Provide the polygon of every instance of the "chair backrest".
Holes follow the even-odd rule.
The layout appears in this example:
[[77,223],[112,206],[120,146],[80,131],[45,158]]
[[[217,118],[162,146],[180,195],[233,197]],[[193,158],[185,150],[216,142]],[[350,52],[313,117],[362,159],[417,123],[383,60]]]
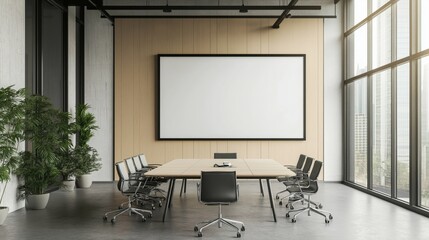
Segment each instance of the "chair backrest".
[[143,168],[148,167],[149,164],[148,163],[144,154],[141,154],[138,156],[143,167]]
[[320,161],[316,160],[314,163],[312,170],[309,177],[312,180],[317,180],[318,177],[320,173],[323,163]]
[[134,163],[132,159],[133,158],[129,158],[125,160],[126,162],[127,168],[128,166],[129,173],[131,173],[132,174],[137,172],[136,167],[135,169]]
[[296,169],[302,169],[307,156],[303,154],[300,154],[299,158],[297,162]]
[[307,157],[303,168],[302,171],[302,172],[306,174],[308,173],[310,169],[314,159],[311,157]]
[[118,175],[120,179],[120,181],[129,180],[129,174],[126,168],[127,168],[125,164],[125,162],[121,161],[123,162],[119,162],[115,164]]
[[214,153],[214,159],[237,159],[237,153]]
[[139,171],[143,169],[143,167],[139,159],[139,156],[136,156],[132,157],[134,164],[138,172]]
[[201,174],[200,197],[202,202],[207,203],[230,203],[238,201],[237,189],[236,176],[236,171],[202,171]]

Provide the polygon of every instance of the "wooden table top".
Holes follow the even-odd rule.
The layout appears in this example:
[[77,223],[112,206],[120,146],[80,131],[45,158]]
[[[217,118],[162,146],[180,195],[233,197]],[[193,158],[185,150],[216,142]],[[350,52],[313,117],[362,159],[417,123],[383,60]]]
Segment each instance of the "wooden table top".
[[[263,178],[275,178],[279,176],[294,176],[295,174],[278,162],[272,159],[175,159],[159,167],[145,173],[145,176],[154,177],[183,178],[200,178],[201,171],[236,171],[237,178],[245,178],[249,179],[252,178],[256,179]],[[232,167],[214,167],[214,164],[222,165],[223,162],[230,162]]]

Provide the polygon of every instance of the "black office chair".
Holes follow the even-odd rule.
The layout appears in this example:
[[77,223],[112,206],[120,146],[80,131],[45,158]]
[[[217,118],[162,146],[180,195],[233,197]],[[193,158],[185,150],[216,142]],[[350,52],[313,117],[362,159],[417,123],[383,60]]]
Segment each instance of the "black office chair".
[[116,223],[116,217],[125,213],[130,213],[128,214],[135,213],[141,217],[142,221],[146,221],[146,217],[142,214],[147,213],[148,217],[152,217],[152,211],[133,207],[132,203],[137,201],[142,198],[143,195],[147,196],[150,192],[150,189],[146,188],[145,184],[145,180],[137,178],[130,178],[124,162],[120,162],[115,165],[118,175],[120,179],[117,185],[118,189],[122,194],[128,198],[127,204],[127,208],[121,208],[105,213],[103,220],[106,221],[108,220],[108,215],[115,214],[111,219],[111,223]]
[[[296,173],[298,170],[302,170],[304,163],[307,157],[306,155],[302,154],[300,154],[296,165],[283,165],[292,171]],[[280,182],[284,182],[289,180],[290,178],[290,176],[280,176],[276,179]],[[279,199],[281,194],[287,191],[286,189],[281,191],[276,194],[276,199]]]
[[[304,167],[300,171],[298,168],[295,172],[296,176],[291,177],[285,181],[281,182],[286,186],[286,191],[289,186],[294,185],[297,180],[300,180],[308,178],[307,177],[314,160],[312,157],[307,157],[305,161]],[[302,195],[298,194],[288,194],[280,199],[279,204],[281,205],[283,204],[283,200],[287,198],[290,200],[288,201],[293,203],[289,204],[291,205],[293,210],[293,205],[294,203],[299,201],[302,199]]]
[[[237,153],[233,153],[229,152],[231,153],[214,153],[214,159],[237,159]],[[182,193],[186,193],[187,181],[187,179],[185,178],[183,178],[180,192],[180,196],[182,196]],[[262,182],[260,178],[259,182],[260,181],[261,194],[264,195],[262,186]]]
[[[239,192],[238,185],[236,181],[236,171],[202,171],[201,174],[201,178],[200,183],[198,183],[198,200],[206,205],[217,205],[219,210],[218,211],[218,217],[213,220],[205,222],[201,222],[194,227],[194,231],[198,232],[198,237],[202,237],[202,230],[208,227],[217,223],[220,228],[223,223],[237,230],[237,238],[241,237],[241,231],[245,231],[245,227],[243,223],[239,221],[223,218],[221,210],[221,205],[228,205],[238,200]],[[200,227],[197,226],[201,224],[205,224]],[[235,224],[241,225],[241,227],[234,225]]]
[[294,193],[298,193],[308,197],[307,200],[307,207],[301,209],[293,210],[289,210],[286,214],[286,218],[289,218],[291,213],[296,212],[294,216],[292,217],[291,221],[295,224],[297,216],[304,212],[308,212],[309,217],[310,216],[310,212],[314,212],[324,217],[325,217],[325,223],[329,223],[333,218],[332,213],[318,209],[311,206],[311,198],[310,200],[311,195],[316,194],[318,190],[318,186],[317,179],[321,170],[323,163],[316,160],[313,167],[311,172],[308,178],[304,180],[297,181],[295,185],[289,187],[289,188],[286,190],[292,194]]
[[301,153],[299,157],[296,165],[285,165],[285,167],[286,167],[292,171],[295,172],[299,170],[302,170],[303,167],[306,159],[307,157],[306,155],[302,154]]
[[237,159],[237,153],[214,153],[214,159]]

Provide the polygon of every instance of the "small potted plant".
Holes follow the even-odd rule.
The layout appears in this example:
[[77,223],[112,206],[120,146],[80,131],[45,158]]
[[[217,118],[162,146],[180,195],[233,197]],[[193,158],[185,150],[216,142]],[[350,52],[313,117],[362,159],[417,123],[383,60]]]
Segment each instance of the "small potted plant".
[[[62,144],[65,148],[59,148],[57,153],[58,157],[56,164],[56,166],[62,178],[62,182],[61,189],[65,191],[73,191],[75,186],[75,177],[78,173],[78,161],[76,152],[74,147],[70,138],[70,134],[72,134],[75,130],[75,123],[71,123],[63,121],[61,128],[61,134]],[[70,119],[70,114],[67,118]]]
[[94,171],[99,170],[101,167],[100,159],[96,150],[88,145],[90,140],[94,135],[94,131],[98,129],[94,115],[88,111],[89,107],[86,103],[81,105],[77,106],[75,127],[76,131],[77,141],[75,149],[76,157],[78,161],[78,169],[77,186],[81,188],[89,188],[92,184],[92,179],[90,173]]
[[19,163],[16,172],[19,177],[24,180],[24,184],[19,188],[24,192],[21,196],[26,198],[26,207],[29,209],[44,209],[48,203],[49,197],[48,187],[55,186],[58,182],[58,177],[59,173],[56,164],[58,157],[58,150],[62,150],[67,148],[67,144],[62,140],[64,121],[68,121],[67,113],[62,112],[54,108],[45,96],[27,96],[24,102],[25,117],[24,122],[24,138],[27,142],[27,150],[19,153]]
[[24,95],[24,89],[16,90],[9,86],[10,87],[0,88],[0,183],[4,184],[4,187],[0,191],[0,225],[3,224],[8,214],[9,208],[2,205],[3,200],[7,185],[10,179],[10,175],[16,168],[18,163],[17,152],[18,146],[23,137],[23,122],[24,114],[22,102]]

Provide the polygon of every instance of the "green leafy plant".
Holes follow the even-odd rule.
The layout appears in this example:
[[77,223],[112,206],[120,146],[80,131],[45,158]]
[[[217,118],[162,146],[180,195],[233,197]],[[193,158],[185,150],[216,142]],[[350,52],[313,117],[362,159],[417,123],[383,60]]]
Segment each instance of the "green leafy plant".
[[90,107],[86,104],[82,104],[77,106],[76,117],[76,123],[77,145],[81,146],[88,145],[90,139],[94,136],[94,132],[99,128],[96,124],[96,120],[94,115],[88,111]]
[[101,168],[100,157],[99,159],[98,153],[95,149],[89,146],[85,145],[83,146],[76,146],[76,147],[73,153],[73,157],[76,161],[78,166],[77,173],[77,175],[81,175],[88,174]]
[[31,194],[44,194],[49,186],[56,184],[59,172],[56,165],[59,158],[58,152],[67,150],[70,145],[70,141],[65,138],[67,134],[64,130],[66,124],[68,124],[69,117],[68,113],[61,112],[53,107],[45,96],[27,96],[24,102],[25,115],[24,126],[24,138],[27,142],[27,151],[20,152],[20,159],[19,164],[16,170],[17,175],[24,179],[25,184],[19,188],[24,191],[24,196]]
[[73,155],[78,164],[78,175],[88,174],[101,168],[100,158],[98,156],[98,152],[93,148],[89,146],[90,139],[94,136],[94,132],[99,128],[96,125],[96,120],[94,115],[88,111],[90,107],[86,104],[81,105],[77,106],[75,127],[75,132],[77,136],[77,143]]
[[78,170],[78,162],[75,155],[74,151],[74,147],[71,140],[70,135],[76,131],[76,123],[69,123],[71,116],[67,113],[67,122],[66,119],[60,122],[60,136],[61,146],[65,146],[63,148],[59,148],[57,152],[58,158],[56,162],[56,166],[61,176],[63,181],[71,180],[71,177],[76,175]]
[[5,187],[1,190],[0,205],[1,205],[7,185],[10,179],[10,174],[15,170],[18,165],[17,151],[19,143],[23,138],[23,126],[24,114],[23,101],[25,93],[24,89],[17,90],[13,89],[13,85],[5,88],[0,88],[0,182],[5,183]]

